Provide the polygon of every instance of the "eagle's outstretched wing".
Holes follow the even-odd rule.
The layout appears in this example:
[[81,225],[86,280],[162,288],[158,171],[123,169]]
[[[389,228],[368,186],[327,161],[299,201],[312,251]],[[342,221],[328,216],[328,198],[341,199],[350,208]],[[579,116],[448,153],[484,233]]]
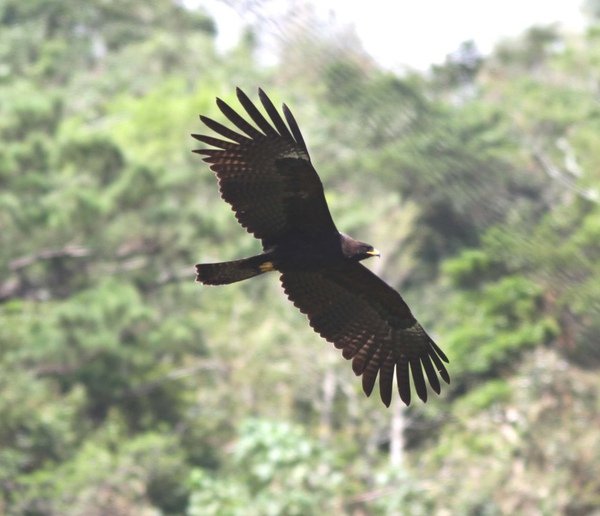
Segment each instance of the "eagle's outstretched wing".
[[411,404],[411,392],[409,377],[411,375],[417,395],[424,401],[428,400],[425,375],[436,394],[440,392],[439,376],[449,384],[450,379],[443,362],[449,362],[445,355],[418,323],[399,293],[358,262],[347,262],[338,266],[317,271],[286,271],[281,276],[282,285],[289,299],[307,316],[313,329],[341,350],[344,357],[351,360],[354,373],[361,375],[364,392],[370,396],[378,373],[381,399],[388,407],[391,401],[395,369],[399,394],[405,405]]
[[215,148],[196,150],[215,173],[218,179],[222,198],[231,205],[239,222],[250,232],[262,240],[265,248],[281,236],[295,230],[313,237],[337,232],[324,196],[322,183],[313,167],[305,144],[295,119],[287,107],[283,104],[283,111],[287,125],[264,92],[259,89],[259,96],[265,110],[271,121],[267,120],[245,94],[238,87],[237,96],[242,106],[256,126],[249,123],[221,99],[217,99],[217,105],[223,113],[236,127],[238,132],[202,115],[201,120],[211,129],[227,140],[204,135],[192,135],[197,139]]

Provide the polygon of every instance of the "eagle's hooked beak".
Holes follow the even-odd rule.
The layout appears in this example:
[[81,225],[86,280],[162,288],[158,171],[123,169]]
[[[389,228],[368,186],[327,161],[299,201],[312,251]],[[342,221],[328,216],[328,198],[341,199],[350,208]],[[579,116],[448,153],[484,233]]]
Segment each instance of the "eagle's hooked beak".
[[377,249],[373,248],[372,250],[366,252],[367,255],[371,256],[375,256],[380,257],[381,255],[379,251]]

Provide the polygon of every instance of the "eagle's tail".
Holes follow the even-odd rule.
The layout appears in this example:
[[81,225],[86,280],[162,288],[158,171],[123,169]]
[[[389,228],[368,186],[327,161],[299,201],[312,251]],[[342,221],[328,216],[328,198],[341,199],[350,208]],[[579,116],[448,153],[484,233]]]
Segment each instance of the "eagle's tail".
[[265,254],[255,256],[233,261],[217,263],[201,264],[196,264],[196,281],[208,285],[219,285],[232,283],[244,280],[275,269],[272,260]]

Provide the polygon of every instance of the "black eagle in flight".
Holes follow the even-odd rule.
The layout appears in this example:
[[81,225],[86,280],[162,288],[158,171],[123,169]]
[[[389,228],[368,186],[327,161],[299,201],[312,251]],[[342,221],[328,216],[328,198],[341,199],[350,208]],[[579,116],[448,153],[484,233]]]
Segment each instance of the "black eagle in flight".
[[244,92],[237,88],[237,96],[254,126],[220,99],[216,100],[218,107],[238,130],[233,130],[205,116],[199,116],[205,125],[226,139],[203,135],[191,135],[196,139],[212,147],[196,150],[217,176],[222,198],[230,204],[239,223],[262,242],[263,252],[256,256],[229,262],[196,265],[197,281],[209,285],[234,283],[273,270],[279,271],[281,283],[288,297],[308,318],[312,328],[341,351],[344,358],[351,359],[354,373],[362,376],[362,387],[367,396],[371,394],[378,374],[381,399],[386,406],[390,405],[395,371],[399,395],[407,406],[411,400],[410,375],[417,394],[423,401],[427,400],[426,376],[434,392],[440,393],[439,376],[449,384],[449,376],[444,364],[448,359],[417,321],[399,293],[362,265],[360,261],[379,254],[372,246],[338,232],[328,208],[319,176],[312,165],[307,148],[296,121],[285,103],[283,108],[286,124],[266,94],[259,89],[259,98],[270,121],[265,118]]

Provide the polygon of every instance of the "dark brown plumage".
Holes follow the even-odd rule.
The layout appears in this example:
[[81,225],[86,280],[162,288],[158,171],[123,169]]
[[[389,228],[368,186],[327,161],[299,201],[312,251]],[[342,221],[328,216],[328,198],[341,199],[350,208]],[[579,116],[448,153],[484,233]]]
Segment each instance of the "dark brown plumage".
[[193,151],[201,154],[217,176],[222,198],[231,205],[240,224],[262,242],[264,252],[257,256],[230,262],[196,265],[197,282],[213,285],[236,282],[273,270],[280,271],[282,285],[289,299],[307,316],[313,329],[341,350],[345,359],[351,359],[354,372],[362,377],[363,390],[370,396],[378,374],[381,399],[389,407],[395,374],[400,398],[408,405],[411,400],[410,376],[420,399],[427,401],[426,378],[435,392],[440,393],[439,376],[449,384],[449,376],[444,364],[449,360],[418,323],[400,294],[358,262],[379,253],[371,246],[338,232],[327,206],[321,181],[311,163],[308,151],[296,122],[286,105],[282,106],[287,125],[264,92],[259,89],[259,97],[270,122],[238,87],[236,96],[254,124],[248,122],[221,100],[217,98],[217,106],[239,131],[233,130],[207,117],[199,117],[207,126],[227,140],[204,135],[192,136],[212,147]]

